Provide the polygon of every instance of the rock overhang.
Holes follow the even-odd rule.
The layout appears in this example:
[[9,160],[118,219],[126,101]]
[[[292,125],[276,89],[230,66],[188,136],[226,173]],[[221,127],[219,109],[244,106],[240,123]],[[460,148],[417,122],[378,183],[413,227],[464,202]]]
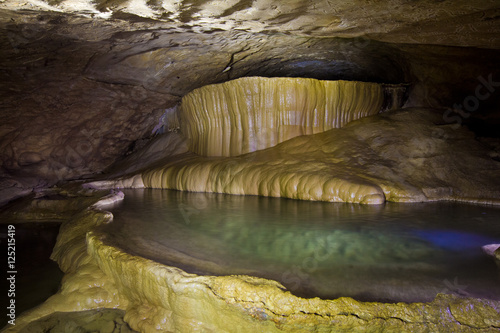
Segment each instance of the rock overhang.
[[[0,5],[2,77],[0,90],[5,111],[1,111],[0,157],[0,180],[4,186],[11,184],[25,192],[36,186],[48,186],[58,181],[97,175],[139,141],[149,139],[164,111],[178,104],[182,96],[199,87],[247,76],[288,77],[308,77],[325,80],[355,80],[390,84],[409,83],[412,89],[407,106],[451,107],[455,104],[463,104],[468,96],[474,96],[481,79],[500,80],[498,51],[500,47],[499,6],[493,1],[439,1],[394,1],[389,8],[386,2],[302,1],[139,1],[20,1],[5,0]],[[497,323],[483,323],[498,314],[497,308],[487,308],[491,315],[478,315],[475,320],[465,319],[461,311],[472,304],[481,309],[483,302],[443,297],[428,306],[447,309],[451,319],[481,328],[498,327]],[[492,90],[475,113],[483,117],[498,114],[499,98]],[[449,194],[446,187],[425,188],[426,195],[442,198]],[[427,146],[409,140],[417,147],[411,156],[420,167],[419,153],[426,153]],[[340,312],[335,319],[361,321],[365,319]],[[262,319],[262,308],[250,313],[254,318]],[[388,319],[402,325],[406,322],[392,316]],[[125,307],[128,300],[117,300],[115,305]],[[439,310],[434,316],[439,324],[443,323]],[[97,278],[102,283],[103,273],[97,270]],[[455,138],[442,138],[443,144]],[[16,179],[32,177],[23,183]],[[409,305],[419,311],[422,305]]]
[[[396,1],[390,9],[385,3],[325,1],[311,3],[304,1],[229,1],[125,2],[121,1],[79,2],[69,1],[5,1],[0,5],[1,57],[3,62],[1,90],[6,111],[3,115],[1,170],[6,177],[32,177],[43,180],[44,184],[98,174],[140,141],[150,138],[164,111],[178,104],[182,96],[199,87],[247,76],[282,77],[306,77],[324,80],[350,80],[391,84],[405,83],[412,89],[406,106],[447,108],[461,103],[476,90],[478,78],[499,77],[498,5],[488,1],[475,2],[473,6],[465,2]],[[496,119],[500,96],[494,93],[483,101],[470,119]]]

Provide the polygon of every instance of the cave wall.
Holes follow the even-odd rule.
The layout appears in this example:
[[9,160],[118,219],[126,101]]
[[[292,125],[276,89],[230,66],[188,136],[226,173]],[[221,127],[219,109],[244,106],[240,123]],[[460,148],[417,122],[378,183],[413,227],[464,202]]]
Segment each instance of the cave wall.
[[232,1],[222,4],[211,1],[191,1],[164,3],[149,2],[142,7],[131,3],[110,1],[76,6],[70,1],[27,2],[22,4],[9,0],[0,4],[0,58],[2,62],[0,74],[0,95],[2,102],[0,117],[0,187],[14,193],[23,193],[64,180],[93,176],[100,173],[125,154],[153,136],[166,110],[178,105],[182,96],[199,87],[245,76],[309,77],[324,80],[352,80],[409,85],[408,106],[443,108],[444,122],[459,119],[447,109],[466,102],[475,109],[472,118],[459,114],[461,124],[474,119],[489,123],[498,119],[500,100],[496,85],[490,88],[488,98],[481,99],[478,106],[472,105],[481,78],[494,82],[500,81],[498,4],[490,1],[469,2],[459,1],[454,3],[421,1],[412,2],[396,1],[391,8],[386,4],[360,1],[347,4],[342,2],[256,2]]

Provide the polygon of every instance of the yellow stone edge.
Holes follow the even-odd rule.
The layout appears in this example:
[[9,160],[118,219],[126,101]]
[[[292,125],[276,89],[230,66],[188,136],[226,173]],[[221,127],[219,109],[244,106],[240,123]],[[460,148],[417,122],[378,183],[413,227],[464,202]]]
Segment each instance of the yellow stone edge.
[[4,328],[3,332],[23,332],[23,326],[55,312],[69,312],[105,308],[115,308],[125,310],[125,321],[135,330],[142,332],[379,332],[500,332],[500,302],[495,301],[440,294],[430,303],[394,303],[360,302],[346,296],[333,300],[323,300],[318,298],[306,299],[294,296],[276,281],[248,276],[203,276],[187,273],[183,270],[129,254],[103,242],[103,235],[97,229],[100,224],[112,222],[112,213],[90,207],[62,225],[52,257],[65,273],[60,290],[39,306],[22,314],[16,321],[16,325]]

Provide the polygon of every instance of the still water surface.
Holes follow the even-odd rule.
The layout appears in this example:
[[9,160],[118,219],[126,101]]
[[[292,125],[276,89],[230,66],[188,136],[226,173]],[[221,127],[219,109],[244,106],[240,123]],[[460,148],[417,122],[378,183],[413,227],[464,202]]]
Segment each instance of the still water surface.
[[110,209],[115,217],[113,222],[102,227],[108,235],[106,241],[130,253],[181,268],[190,273],[220,275],[245,274],[277,280],[296,296],[330,298],[349,296],[362,301],[411,302],[432,300],[438,292],[500,300],[500,271],[493,259],[482,252],[481,245],[500,242],[500,208],[496,207],[451,203],[386,204],[373,206],[353,204],[298,201],[289,199],[182,192],[170,190],[135,189],[125,191],[125,200]]

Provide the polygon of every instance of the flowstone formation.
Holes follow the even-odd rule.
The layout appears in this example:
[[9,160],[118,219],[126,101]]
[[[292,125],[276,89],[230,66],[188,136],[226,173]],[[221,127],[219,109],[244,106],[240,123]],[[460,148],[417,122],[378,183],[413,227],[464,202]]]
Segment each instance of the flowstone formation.
[[220,84],[204,86],[193,91],[183,97],[181,109],[181,130],[188,139],[191,151],[203,156],[235,156],[271,147],[297,136],[319,133],[334,128],[339,128],[351,121],[367,116],[376,114],[380,111],[385,95],[380,84],[348,81],[331,81],[301,78],[280,78],[246,77]]
[[94,187],[143,187],[173,189],[198,192],[212,192],[245,195],[257,195],[319,201],[379,204],[386,201],[403,202],[420,202],[442,200],[450,200],[498,204],[500,196],[500,163],[489,155],[493,152],[475,140],[472,133],[464,129],[442,123],[442,113],[427,109],[402,109],[356,120],[339,129],[334,129],[321,133],[293,138],[274,147],[234,157],[202,157],[190,152],[177,155],[132,177],[93,183]]
[[250,77],[197,89],[183,98],[179,115],[181,134],[187,137],[188,152],[172,149],[172,155],[145,168],[134,176],[116,180],[95,182],[93,187],[143,187],[247,195],[256,195],[318,201],[380,204],[386,201],[403,202],[420,202],[442,200],[451,200],[500,204],[500,164],[493,157],[491,150],[474,139],[473,133],[444,122],[442,111],[430,109],[409,108],[377,114],[382,106],[384,91],[380,85],[370,83],[288,78],[268,78]]
[[56,312],[41,319],[28,324],[21,332],[44,332],[59,333],[82,332],[117,333],[138,333],[137,331],[130,329],[127,323],[123,321],[124,311],[115,309],[98,309],[94,310],[73,312]]
[[[80,326],[77,330],[96,328],[88,321],[100,317],[106,325],[116,323],[122,325],[120,311],[111,312],[102,309],[111,308],[126,311],[123,319],[132,329],[141,332],[330,332],[498,332],[500,328],[500,302],[440,294],[430,303],[397,303],[359,302],[351,298],[344,297],[333,300],[324,300],[317,298],[306,299],[294,296],[276,281],[242,275],[228,276],[202,276],[188,273],[178,268],[164,265],[133,255],[106,243],[106,236],[98,230],[98,225],[112,221],[112,214],[95,209],[105,204],[101,203],[81,212],[62,226],[52,257],[66,274],[59,292],[41,305],[17,318],[15,326],[8,327],[4,332],[39,332],[59,321],[58,327],[72,327],[64,324],[65,319]],[[112,201],[113,197],[108,197],[106,201]]]
[[[450,107],[470,100],[480,82],[491,82],[482,89],[480,103],[471,114],[452,114],[450,118],[476,124],[481,132],[484,124],[495,137],[499,99],[497,82],[500,76],[498,51],[500,47],[498,5],[490,0],[441,2],[395,0],[389,6],[384,2],[325,0],[311,2],[298,0],[292,4],[281,1],[175,1],[171,4],[138,0],[122,2],[65,0],[61,1],[30,1],[7,0],[0,3],[0,56],[3,64],[0,83],[2,110],[0,117],[0,205],[32,191],[52,186],[60,181],[92,177],[102,172],[139,143],[152,138],[161,114],[177,105],[188,92],[203,86],[249,76],[314,78],[324,80],[348,80],[389,84],[411,83],[406,106],[425,107]],[[401,93],[393,89],[393,97]]]

